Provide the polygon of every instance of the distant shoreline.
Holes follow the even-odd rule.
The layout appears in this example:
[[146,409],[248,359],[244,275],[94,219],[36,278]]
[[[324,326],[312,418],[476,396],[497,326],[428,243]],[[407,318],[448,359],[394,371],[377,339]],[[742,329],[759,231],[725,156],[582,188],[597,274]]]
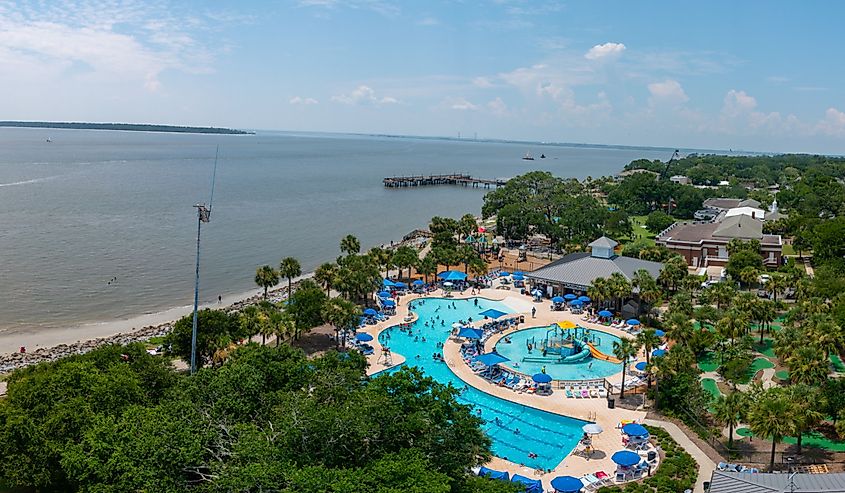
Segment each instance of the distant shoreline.
[[184,126],[150,124],[114,123],[69,122],[0,121],[0,127],[11,128],[69,129],[90,130],[107,130],[176,133],[207,134],[242,135],[250,135],[255,133],[246,131],[228,128]]

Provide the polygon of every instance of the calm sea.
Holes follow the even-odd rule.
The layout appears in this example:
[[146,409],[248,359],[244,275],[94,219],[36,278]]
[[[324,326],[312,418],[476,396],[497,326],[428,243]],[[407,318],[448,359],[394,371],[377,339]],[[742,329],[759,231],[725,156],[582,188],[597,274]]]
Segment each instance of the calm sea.
[[[671,153],[660,149],[602,148],[315,134],[264,133],[248,136],[190,135],[74,130],[0,129],[0,331],[34,330],[125,318],[188,304],[192,302],[196,227],[195,202],[208,201],[216,145],[220,149],[212,222],[203,226],[201,299],[207,301],[252,289],[255,267],[289,256],[298,257],[306,271],[337,256],[339,238],[350,233],[357,235],[365,247],[397,240],[414,228],[425,226],[432,215],[479,214],[484,191],[452,187],[393,190],[383,188],[381,179],[392,174],[466,172],[483,178],[511,177],[537,168],[577,178],[615,173],[634,158],[667,159]],[[520,159],[528,151],[548,158],[529,161]]]

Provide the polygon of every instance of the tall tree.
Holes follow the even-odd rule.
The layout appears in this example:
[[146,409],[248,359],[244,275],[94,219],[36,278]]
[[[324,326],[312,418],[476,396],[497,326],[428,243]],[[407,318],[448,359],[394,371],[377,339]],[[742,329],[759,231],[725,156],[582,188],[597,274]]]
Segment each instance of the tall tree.
[[620,395],[620,399],[624,399],[625,383],[625,376],[627,372],[628,360],[636,355],[638,351],[634,340],[623,338],[618,341],[614,341],[613,346],[613,352],[616,357],[617,358],[622,361],[623,368]]
[[[657,336],[655,330],[650,328],[644,330],[637,335],[635,340],[637,345],[643,349],[645,353],[647,365],[650,364],[651,358],[651,352],[660,345],[662,341],[660,337]],[[648,387],[651,388],[651,376],[648,377]]]
[[279,273],[281,277],[287,278],[288,282],[288,297],[290,297],[292,293],[292,279],[302,274],[301,266],[298,260],[293,257],[286,257],[281,260],[280,265]]
[[334,298],[327,301],[323,306],[322,315],[324,321],[332,325],[335,331],[336,343],[340,348],[340,332],[354,328],[361,313],[359,307],[350,301],[339,298]]
[[773,471],[777,445],[782,441],[784,437],[794,434],[794,422],[791,416],[792,404],[788,398],[778,389],[769,389],[752,404],[748,418],[748,424],[753,434],[770,439],[772,443],[769,470]]
[[269,265],[265,265],[258,268],[255,275],[255,283],[264,289],[264,299],[266,300],[268,296],[268,290],[279,283],[279,273]]
[[733,451],[733,440],[734,430],[744,416],[747,405],[746,400],[741,392],[734,391],[726,395],[720,395],[713,404],[713,413],[716,420],[723,425],[728,427],[728,449]]
[[326,296],[330,296],[330,291],[334,284],[338,273],[338,265],[328,262],[320,265],[315,271],[314,276],[314,280],[326,290]]
[[402,269],[408,269],[408,276],[410,276],[410,270],[417,262],[419,258],[417,250],[409,245],[402,245],[397,249],[393,255],[393,263],[399,270],[400,277],[402,277]]
[[351,255],[360,253],[361,245],[359,240],[353,235],[349,234],[342,239],[340,243],[340,251],[348,255]]
[[424,276],[425,281],[428,282],[429,276],[437,273],[438,264],[432,252],[429,252],[426,256],[419,260],[416,265],[415,268],[418,273]]

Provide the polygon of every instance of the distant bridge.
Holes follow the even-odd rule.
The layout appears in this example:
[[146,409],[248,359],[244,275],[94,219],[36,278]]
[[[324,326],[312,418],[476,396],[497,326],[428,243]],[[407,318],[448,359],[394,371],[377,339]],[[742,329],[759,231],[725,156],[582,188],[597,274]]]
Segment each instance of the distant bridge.
[[485,188],[498,187],[506,184],[508,179],[485,179],[473,177],[467,174],[455,173],[451,174],[425,175],[416,175],[385,177],[383,180],[383,186],[390,188],[399,188],[425,186],[440,185],[460,185],[465,187],[480,188]]

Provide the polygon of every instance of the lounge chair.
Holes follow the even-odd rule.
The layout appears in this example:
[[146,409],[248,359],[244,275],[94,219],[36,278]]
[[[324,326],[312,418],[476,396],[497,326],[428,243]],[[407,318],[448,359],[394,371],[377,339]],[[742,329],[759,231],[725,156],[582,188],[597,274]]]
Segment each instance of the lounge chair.
[[608,392],[607,391],[604,387],[600,387],[598,390],[598,394],[600,396],[598,397],[605,398],[608,396]]
[[590,397],[594,398],[598,398],[599,397],[597,389],[593,388],[592,387],[589,391],[589,393]]
[[599,478],[592,474],[586,474],[580,478],[585,488],[590,490],[594,490],[599,488],[604,483]]
[[582,398],[590,398],[590,394],[588,389],[583,387],[579,389],[581,390],[580,391]]
[[565,391],[565,394],[567,398],[573,398],[575,397],[571,389],[567,388]]
[[601,480],[602,485],[609,485],[613,483],[612,479],[610,475],[603,471],[597,471],[594,475],[600,482]]

